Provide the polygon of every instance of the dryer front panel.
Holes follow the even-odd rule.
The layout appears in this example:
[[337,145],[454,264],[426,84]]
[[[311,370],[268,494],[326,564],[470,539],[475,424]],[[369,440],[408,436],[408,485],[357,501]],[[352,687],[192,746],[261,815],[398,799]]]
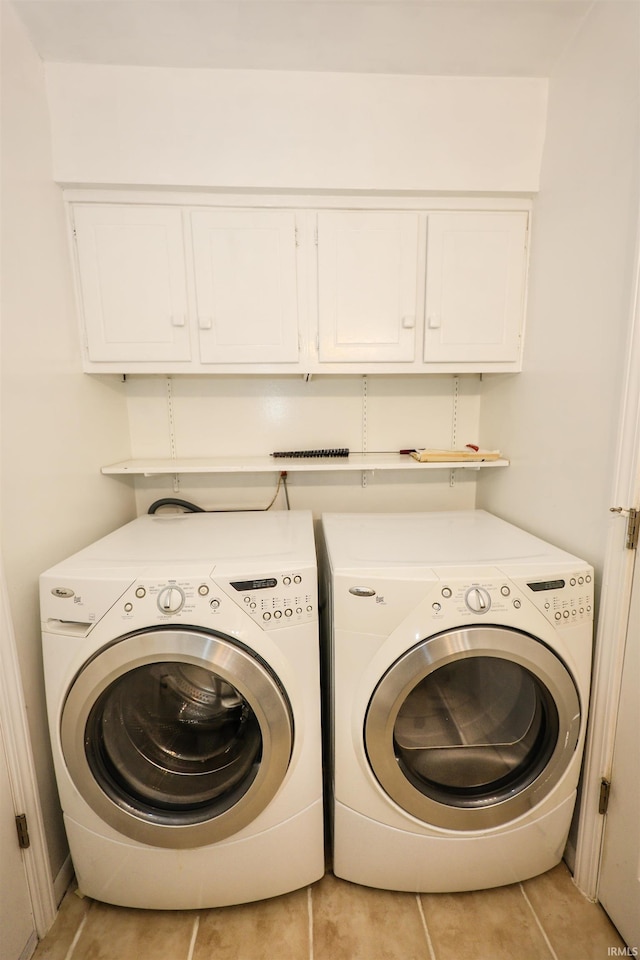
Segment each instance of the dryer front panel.
[[392,664],[375,689],[365,719],[365,744],[370,765],[382,788],[400,807],[426,823],[449,829],[474,830],[498,826],[517,818],[539,803],[557,784],[573,758],[580,734],[580,703],[574,680],[560,658],[538,639],[510,628],[477,626],[447,631],[419,643]]
[[227,636],[198,629],[164,629],[142,631],[123,637],[100,651],[76,676],[66,698],[60,724],[63,755],[74,784],[87,803],[107,823],[126,837],[156,846],[179,848],[201,846],[224,839],[251,823],[272,800],[286,775],[293,747],[293,723],[289,702],[276,676],[258,657]]

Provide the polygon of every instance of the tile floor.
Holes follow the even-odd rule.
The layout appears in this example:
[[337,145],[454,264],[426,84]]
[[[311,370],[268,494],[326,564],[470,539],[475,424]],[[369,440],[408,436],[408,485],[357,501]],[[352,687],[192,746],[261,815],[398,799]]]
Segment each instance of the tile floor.
[[601,907],[585,899],[573,884],[566,866],[561,864],[548,873],[520,884],[485,891],[453,894],[406,894],[360,887],[335,878],[330,873],[311,887],[263,902],[208,910],[168,912],[126,909],[76,897],[73,885],[64,898],[56,923],[35,951],[34,960],[517,960],[598,960],[622,954],[623,943]]

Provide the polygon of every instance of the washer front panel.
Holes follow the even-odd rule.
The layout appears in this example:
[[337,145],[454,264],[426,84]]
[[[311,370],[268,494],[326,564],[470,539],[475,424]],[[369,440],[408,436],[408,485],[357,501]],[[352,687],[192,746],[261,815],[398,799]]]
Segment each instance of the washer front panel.
[[160,847],[181,848],[201,846],[222,840],[251,823],[273,799],[287,773],[293,746],[293,723],[290,705],[278,680],[261,660],[228,636],[203,630],[168,628],[142,631],[125,636],[103,648],[77,675],[66,697],[61,720],[62,750],[71,778],[86,802],[106,823],[128,838]]
[[388,669],[373,692],[364,723],[365,750],[374,773],[384,791],[403,809],[427,824],[457,830],[474,830],[506,824],[538,804],[558,782],[572,760],[580,732],[580,704],[574,680],[562,661],[544,643],[525,633],[505,627],[475,625],[462,629],[451,629],[421,642],[405,653]]

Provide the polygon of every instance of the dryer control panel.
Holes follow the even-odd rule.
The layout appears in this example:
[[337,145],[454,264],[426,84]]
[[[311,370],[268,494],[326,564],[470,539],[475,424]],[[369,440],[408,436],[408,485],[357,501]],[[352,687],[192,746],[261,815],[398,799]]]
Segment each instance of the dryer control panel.
[[558,626],[573,623],[593,620],[594,592],[592,568],[585,568],[545,579],[527,579],[519,584],[522,590],[527,590],[532,601],[548,619]]
[[499,578],[499,572],[485,578],[443,580],[431,602],[434,618],[439,619],[454,611],[463,622],[470,617],[477,619],[487,616],[492,611],[496,613],[518,612],[531,602],[555,627],[592,621],[594,604],[593,571],[590,567],[547,577],[509,577]]

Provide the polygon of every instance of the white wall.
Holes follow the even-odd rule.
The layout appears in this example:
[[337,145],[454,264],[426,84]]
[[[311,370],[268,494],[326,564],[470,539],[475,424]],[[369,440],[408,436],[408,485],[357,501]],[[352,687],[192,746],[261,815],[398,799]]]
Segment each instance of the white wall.
[[53,875],[58,873],[67,853],[50,758],[42,676],[37,582],[40,571],[134,516],[133,492],[126,486],[99,474],[100,464],[129,455],[129,435],[124,392],[117,382],[82,375],[61,194],[52,179],[50,133],[45,94],[43,68],[10,5],[2,3],[2,219],[1,304],[2,314],[1,409],[2,413],[0,515],[2,530],[2,547]]
[[481,437],[484,446],[499,443],[511,462],[510,468],[479,489],[479,504],[588,559],[601,570],[608,522],[620,404],[620,391],[629,321],[640,168],[640,4],[609,0],[596,4],[550,81],[548,122],[539,196],[535,206],[524,370],[520,376],[487,378],[482,386]]
[[146,184],[258,189],[529,192],[537,189],[544,136],[547,82],[543,79],[464,78],[250,71],[93,66],[54,63],[45,66],[52,119],[55,180],[69,184]]
[[[454,424],[459,444],[476,441],[478,434],[480,387],[479,376],[459,377],[433,375],[406,377],[321,376],[304,383],[301,377],[172,377],[128,377],[127,388],[133,458],[237,456],[267,456],[274,451],[344,447],[357,451],[391,451],[420,446],[451,447]],[[453,487],[448,470],[426,470],[418,475],[383,471],[362,473],[290,473],[287,480],[291,508],[310,509],[318,516],[322,511],[398,511],[474,508],[476,482],[488,482],[497,468],[478,471],[456,470]],[[155,498],[176,496],[190,500],[208,509],[259,508],[271,502],[278,474],[204,476],[197,478],[182,473],[177,492],[170,477],[139,479],[136,484],[139,513],[145,512]],[[273,507],[286,507],[282,493]]]

